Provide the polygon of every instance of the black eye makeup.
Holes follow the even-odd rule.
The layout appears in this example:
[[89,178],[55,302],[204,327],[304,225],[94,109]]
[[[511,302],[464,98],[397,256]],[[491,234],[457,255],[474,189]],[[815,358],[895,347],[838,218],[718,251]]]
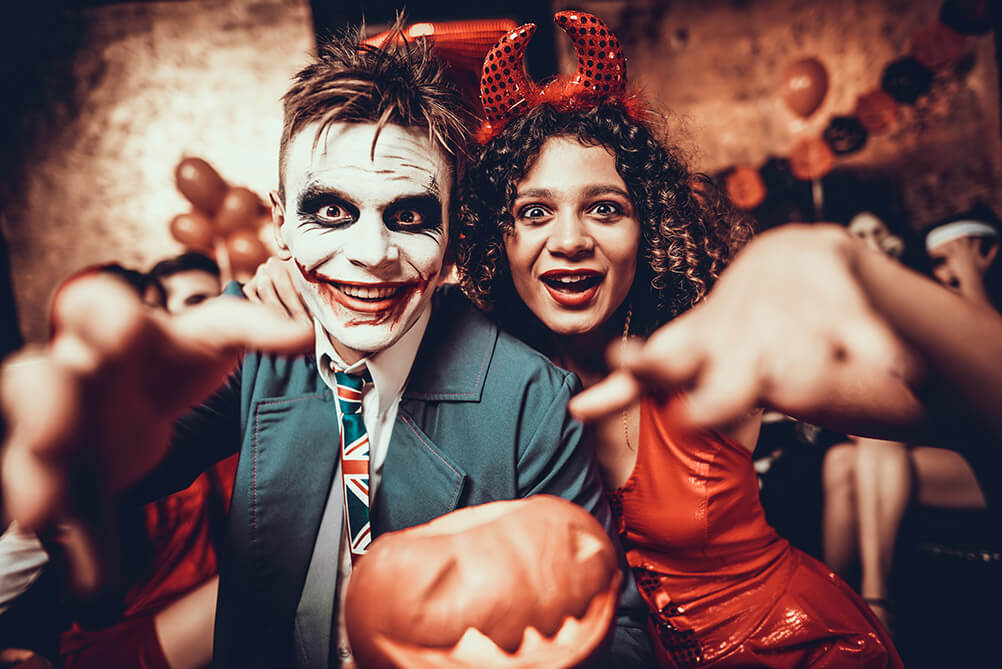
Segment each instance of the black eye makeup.
[[441,201],[431,193],[402,197],[394,201],[384,210],[383,219],[387,228],[392,231],[422,233],[440,233],[442,228]]
[[317,185],[310,185],[300,195],[297,202],[297,214],[301,225],[314,224],[324,227],[339,227],[353,222],[359,218],[359,210],[343,196],[337,192]]

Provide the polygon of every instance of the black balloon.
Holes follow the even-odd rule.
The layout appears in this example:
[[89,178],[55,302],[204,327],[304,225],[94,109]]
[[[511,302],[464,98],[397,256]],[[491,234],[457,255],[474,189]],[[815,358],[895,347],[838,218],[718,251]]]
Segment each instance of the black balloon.
[[912,104],[922,95],[931,89],[933,73],[912,57],[905,57],[892,62],[885,67],[881,81],[881,88],[899,102],[907,104]]
[[772,156],[766,160],[759,170],[765,184],[767,192],[771,196],[775,194],[785,193],[791,190],[795,187],[797,180],[792,173],[788,159],[776,156]]
[[861,150],[866,143],[868,136],[867,131],[858,118],[854,116],[835,116],[830,121],[823,133],[823,138],[837,155],[845,155]]
[[939,19],[942,24],[961,34],[968,35],[983,35],[991,31],[994,21],[994,12],[999,11],[994,6],[993,0],[946,0],[940,10]]

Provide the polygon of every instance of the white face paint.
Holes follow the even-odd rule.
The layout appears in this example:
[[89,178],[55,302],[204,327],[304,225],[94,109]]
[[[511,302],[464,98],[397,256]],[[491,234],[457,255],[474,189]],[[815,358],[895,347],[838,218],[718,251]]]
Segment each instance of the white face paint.
[[350,364],[369,353],[381,351],[396,342],[417,320],[427,307],[441,278],[448,237],[449,196],[452,176],[449,163],[441,149],[430,141],[426,130],[389,125],[383,128],[372,152],[376,126],[371,123],[335,123],[322,135],[314,150],[315,125],[307,126],[291,141],[286,164],[284,212],[274,208],[279,245],[288,249],[298,267],[297,284],[311,312],[329,334],[338,353]]

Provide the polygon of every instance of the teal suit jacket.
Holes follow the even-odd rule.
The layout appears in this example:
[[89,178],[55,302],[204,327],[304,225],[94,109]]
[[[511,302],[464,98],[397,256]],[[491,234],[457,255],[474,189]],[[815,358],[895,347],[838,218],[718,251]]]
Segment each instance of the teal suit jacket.
[[[461,507],[541,493],[560,495],[590,510],[616,536],[591,449],[582,426],[566,414],[567,401],[579,388],[578,379],[495,326],[453,290],[437,293],[431,318],[401,400],[382,474],[370,511],[373,535],[418,525]],[[294,662],[294,620],[324,508],[338,463],[338,424],[331,391],[320,378],[313,357],[280,357],[247,354],[240,369],[215,396],[178,423],[168,460],[144,486],[146,497],[181,487],[212,462],[240,449],[240,458],[220,565],[220,585],[215,632],[216,665],[238,667],[291,667]],[[645,630],[647,610],[628,576],[612,647],[612,667],[651,666],[652,660]]]

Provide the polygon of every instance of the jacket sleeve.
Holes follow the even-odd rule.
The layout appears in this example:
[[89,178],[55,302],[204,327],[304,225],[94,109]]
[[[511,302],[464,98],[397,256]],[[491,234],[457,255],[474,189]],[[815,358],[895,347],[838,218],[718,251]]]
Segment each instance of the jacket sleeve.
[[589,433],[581,424],[570,417],[567,411],[567,402],[581,387],[576,375],[568,374],[543,414],[540,421],[519,454],[517,472],[520,495],[553,494],[577,503],[595,516],[606,530],[616,549],[624,578],[608,660],[605,665],[620,668],[638,668],[655,666],[646,627],[648,613],[646,605],[640,596],[634,578],[625,558],[599,474]]
[[186,488],[202,473],[215,463],[239,450],[241,441],[241,366],[232,373],[224,385],[203,403],[193,408],[175,423],[168,452],[163,462],[148,476],[125,493],[125,501],[144,504]]

